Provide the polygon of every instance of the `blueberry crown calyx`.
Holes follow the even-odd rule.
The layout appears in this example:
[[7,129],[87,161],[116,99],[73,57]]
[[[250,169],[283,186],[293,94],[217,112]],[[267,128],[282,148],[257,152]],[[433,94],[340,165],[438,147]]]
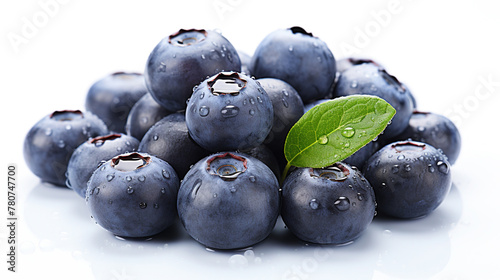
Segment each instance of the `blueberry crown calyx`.
[[224,95],[228,94],[233,95],[238,95],[242,89],[247,85],[247,81],[240,76],[237,72],[222,72],[207,81],[208,86],[212,93],[217,96],[220,95]]

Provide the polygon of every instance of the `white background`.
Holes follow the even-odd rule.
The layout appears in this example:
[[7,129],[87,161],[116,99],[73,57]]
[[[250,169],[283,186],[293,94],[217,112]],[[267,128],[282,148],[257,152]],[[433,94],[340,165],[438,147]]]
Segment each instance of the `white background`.
[[[430,279],[499,279],[500,239],[498,164],[498,108],[500,97],[500,74],[499,5],[492,1],[260,1],[239,0],[173,1],[84,1],[27,0],[23,1],[2,1],[0,5],[1,51],[0,58],[2,174],[4,188],[0,192],[0,271],[3,279],[122,279]],[[419,220],[403,221],[376,218],[362,237],[349,246],[337,247],[308,245],[291,238],[281,222],[268,240],[245,251],[212,252],[190,239],[178,224],[171,232],[147,241],[119,240],[91,222],[84,201],[71,191],[43,184],[27,169],[22,156],[22,142],[29,128],[41,118],[55,110],[68,109],[83,109],[86,92],[94,81],[114,71],[143,71],[148,54],[160,40],[181,28],[217,29],[239,49],[251,55],[261,39],[273,30],[299,25],[328,43],[336,58],[354,55],[375,59],[408,86],[417,98],[419,109],[448,115],[461,130],[463,143],[461,156],[452,168],[453,187],[445,202],[429,216]],[[17,273],[7,273],[7,183],[7,166],[12,163],[17,165],[18,260]]]

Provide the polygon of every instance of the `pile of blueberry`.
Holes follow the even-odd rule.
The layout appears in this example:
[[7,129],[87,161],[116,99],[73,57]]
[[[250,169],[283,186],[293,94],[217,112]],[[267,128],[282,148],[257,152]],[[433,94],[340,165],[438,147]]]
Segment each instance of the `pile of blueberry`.
[[[94,221],[113,234],[124,237],[149,237],[164,231],[179,219],[189,235],[205,246],[217,249],[232,249],[248,247],[265,239],[272,231],[280,214],[290,231],[301,240],[321,244],[344,244],[358,238],[378,213],[396,218],[414,218],[427,215],[440,205],[451,187],[450,167],[459,155],[461,143],[459,132],[450,120],[439,114],[418,111],[415,99],[406,86],[372,60],[351,58],[336,60],[326,44],[299,26],[273,32],[263,39],[252,57],[237,51],[233,45],[218,32],[197,29],[181,30],[161,40],[148,56],[144,74],[120,72],[106,76],[91,86],[85,99],[85,110],[62,110],[51,113],[34,125],[25,138],[24,155],[27,165],[42,181],[71,188],[85,200]],[[288,131],[306,111],[316,105],[338,97],[364,94],[379,96],[398,111],[382,135],[343,161],[324,168],[292,168],[282,183],[278,179],[287,162],[283,151]]]

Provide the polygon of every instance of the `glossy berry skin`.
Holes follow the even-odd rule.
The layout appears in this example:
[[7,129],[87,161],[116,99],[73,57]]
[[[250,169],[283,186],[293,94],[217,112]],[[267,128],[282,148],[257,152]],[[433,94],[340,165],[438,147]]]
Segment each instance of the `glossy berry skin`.
[[244,150],[253,148],[262,144],[271,130],[273,123],[273,106],[269,97],[262,87],[254,80],[246,75],[235,72],[222,72],[205,80],[197,87],[189,101],[186,111],[186,124],[191,136],[199,145],[208,150],[214,152],[232,150]]
[[437,149],[441,149],[448,158],[449,164],[454,164],[459,156],[461,147],[461,137],[458,129],[451,120],[442,115],[434,113],[415,111],[411,117],[408,126],[403,133],[397,136],[396,139],[401,140],[411,139],[415,141],[424,142],[431,145]]
[[65,186],[67,166],[74,150],[81,144],[91,138],[107,134],[108,130],[105,124],[96,116],[88,112],[82,112],[78,110],[64,110],[62,111],[56,111],[46,116],[36,123],[28,132],[24,140],[23,152],[25,161],[31,171],[43,181],[60,186]]
[[375,95],[383,99],[396,109],[396,113],[391,122],[384,131],[383,138],[390,138],[400,134],[407,126],[413,110],[413,103],[409,92],[404,85],[399,82],[395,77],[387,73],[384,69],[380,68],[373,64],[369,63],[362,64],[353,66],[341,74],[336,85],[334,93],[335,97],[355,95],[358,94]]
[[87,184],[93,172],[97,169],[99,165],[123,153],[132,152],[136,151],[139,145],[139,141],[131,136],[120,134],[110,134],[93,138],[81,144],[73,153],[69,161],[66,176],[67,177],[66,184],[69,188],[73,189],[77,194],[84,198],[86,197]]
[[174,113],[165,117],[150,128],[141,141],[139,147],[139,151],[144,152],[162,159],[170,164],[181,178],[186,174],[191,166],[209,154],[209,152],[198,145],[189,135],[186,123],[184,113]]
[[127,134],[132,136],[139,140],[141,140],[149,129],[156,123],[166,116],[173,113],[167,110],[156,102],[151,95],[152,94],[147,93],[140,99],[134,105],[130,111],[127,120],[125,128]]
[[279,152],[278,156],[283,156],[283,149],[285,140],[288,133],[292,126],[302,117],[304,110],[304,106],[300,96],[296,90],[289,84],[281,80],[273,78],[265,78],[256,80],[268,94],[273,106],[273,125],[271,130],[264,143],[274,151]]
[[446,156],[440,151],[428,144],[414,141],[401,141],[387,145],[375,153],[368,161],[364,171],[365,176],[370,182],[374,189],[378,206],[378,212],[390,216],[400,218],[415,218],[428,215],[442,203],[451,188],[451,180],[450,163],[446,160]]
[[265,239],[271,232],[275,225],[279,212],[280,199],[278,182],[272,171],[264,164],[255,158],[239,153],[218,153],[207,157],[195,164],[182,181],[178,196],[177,206],[180,219],[188,234],[197,241],[205,246],[216,249],[235,249],[249,247]]
[[85,105],[86,110],[91,112],[101,118],[108,127],[109,131],[120,133],[125,133],[125,126],[129,112],[133,106],[147,91],[143,75],[139,73],[117,72],[112,74],[108,75],[97,81],[91,86],[86,96]]
[[361,235],[374,218],[376,205],[373,190],[368,182],[359,171],[344,163],[338,163],[326,168],[297,168],[288,175],[283,184],[281,215],[286,225],[295,236],[306,242],[321,244],[343,244],[353,241]]
[[176,218],[176,197],[180,183],[177,175],[171,166],[166,162],[153,156],[142,153],[129,153],[116,156],[99,167],[90,178],[86,195],[87,206],[96,223],[116,236],[137,238],[152,236],[161,232],[173,224]]
[[261,41],[253,55],[251,64],[252,74],[259,78],[276,78],[284,81],[290,84],[300,95],[304,103],[323,98],[331,92],[336,76],[336,64],[334,56],[325,42],[307,32],[302,27],[292,27],[292,28],[277,30],[269,34]]
[[147,87],[154,98],[157,102],[168,110],[173,112],[185,109],[186,103],[193,91],[193,87],[197,85],[209,76],[211,76],[222,71],[241,71],[241,65],[240,59],[236,50],[228,40],[220,34],[210,30],[182,29],[177,32],[161,40],[149,55],[146,65],[145,75]]

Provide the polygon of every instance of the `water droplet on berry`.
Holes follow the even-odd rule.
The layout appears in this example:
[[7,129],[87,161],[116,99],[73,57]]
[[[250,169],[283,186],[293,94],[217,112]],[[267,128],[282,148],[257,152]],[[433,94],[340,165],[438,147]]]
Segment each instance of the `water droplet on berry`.
[[354,81],[352,81],[350,86],[352,87],[350,88],[356,88],[358,85],[357,81],[355,79]]
[[348,198],[346,197],[339,197],[334,203],[335,207],[339,210],[341,211],[345,211],[349,209],[350,207],[350,202]]
[[256,104],[255,103],[255,99],[254,98],[250,98],[249,100],[252,105]]
[[147,203],[145,202],[141,202],[140,201],[139,206],[141,209],[145,209],[147,207]]
[[167,170],[163,169],[162,172],[163,177],[167,179],[170,179],[171,175],[170,174]]
[[157,141],[159,138],[159,137],[156,133],[153,137],[153,141]]
[[282,93],[286,98],[287,96],[288,98],[289,94],[285,88],[284,90],[283,88]]
[[318,138],[318,143],[322,145],[324,145],[328,143],[328,139],[327,135],[323,135]]
[[250,182],[255,182],[256,181],[256,177],[254,176],[249,176],[249,177]]
[[127,193],[130,194],[131,194],[135,191],[134,190],[130,185],[127,189]]
[[363,197],[361,193],[357,193],[357,197],[359,201],[362,201],[363,199]]
[[194,199],[198,192],[200,187],[201,187],[202,181],[199,179],[197,179],[194,184],[191,196],[192,196],[193,200]]
[[408,165],[405,165],[404,169],[406,169],[404,170],[408,172],[411,171],[411,166],[407,164]]
[[289,106],[289,104],[286,99],[285,100],[283,97],[282,102],[285,108],[288,108]]
[[239,108],[233,105],[228,105],[224,107],[223,107],[220,112],[224,118],[229,118],[237,116],[239,113]]
[[293,52],[293,48],[294,49],[292,45],[290,45],[288,49],[290,52]]
[[94,192],[95,195],[98,195],[100,191],[100,189],[101,188],[97,187]]
[[249,114],[253,116],[255,113],[255,112],[252,108],[250,111],[249,109]]
[[138,179],[140,182],[144,182],[145,180],[145,176],[142,175],[138,177]]
[[132,177],[130,176],[126,176],[125,178],[127,182],[128,182],[132,181]]
[[109,182],[113,180],[115,176],[114,174],[110,174],[106,176],[107,181]]
[[432,165],[433,164],[428,164],[428,170],[431,174],[432,173],[436,170],[435,169]]
[[47,128],[45,131],[45,135],[50,136],[52,133],[52,129],[51,128]]
[[397,160],[401,160],[400,161],[405,159],[405,156],[401,154],[401,156],[400,154],[397,158]]
[[392,173],[394,173],[394,174],[398,172],[399,172],[399,165],[394,165],[391,169]]
[[230,192],[233,193],[235,193],[236,192],[236,188],[233,186],[230,187]]
[[351,138],[353,137],[355,133],[355,129],[351,127],[347,127],[343,129],[341,133],[342,135],[343,136],[347,138]]
[[202,59],[206,59],[205,55],[203,53],[201,56]]
[[64,141],[63,140],[59,140],[57,144],[58,147],[60,148],[64,148],[66,145]]
[[311,201],[309,203],[310,208],[314,210],[318,209],[319,205],[319,204],[316,199],[311,199]]
[[201,117],[205,117],[208,116],[210,110],[209,107],[205,106],[201,106],[199,109],[199,114]]
[[447,163],[443,162],[444,161],[439,161],[438,163],[437,161],[438,170],[442,173],[447,174],[449,173],[449,169],[450,169]]

